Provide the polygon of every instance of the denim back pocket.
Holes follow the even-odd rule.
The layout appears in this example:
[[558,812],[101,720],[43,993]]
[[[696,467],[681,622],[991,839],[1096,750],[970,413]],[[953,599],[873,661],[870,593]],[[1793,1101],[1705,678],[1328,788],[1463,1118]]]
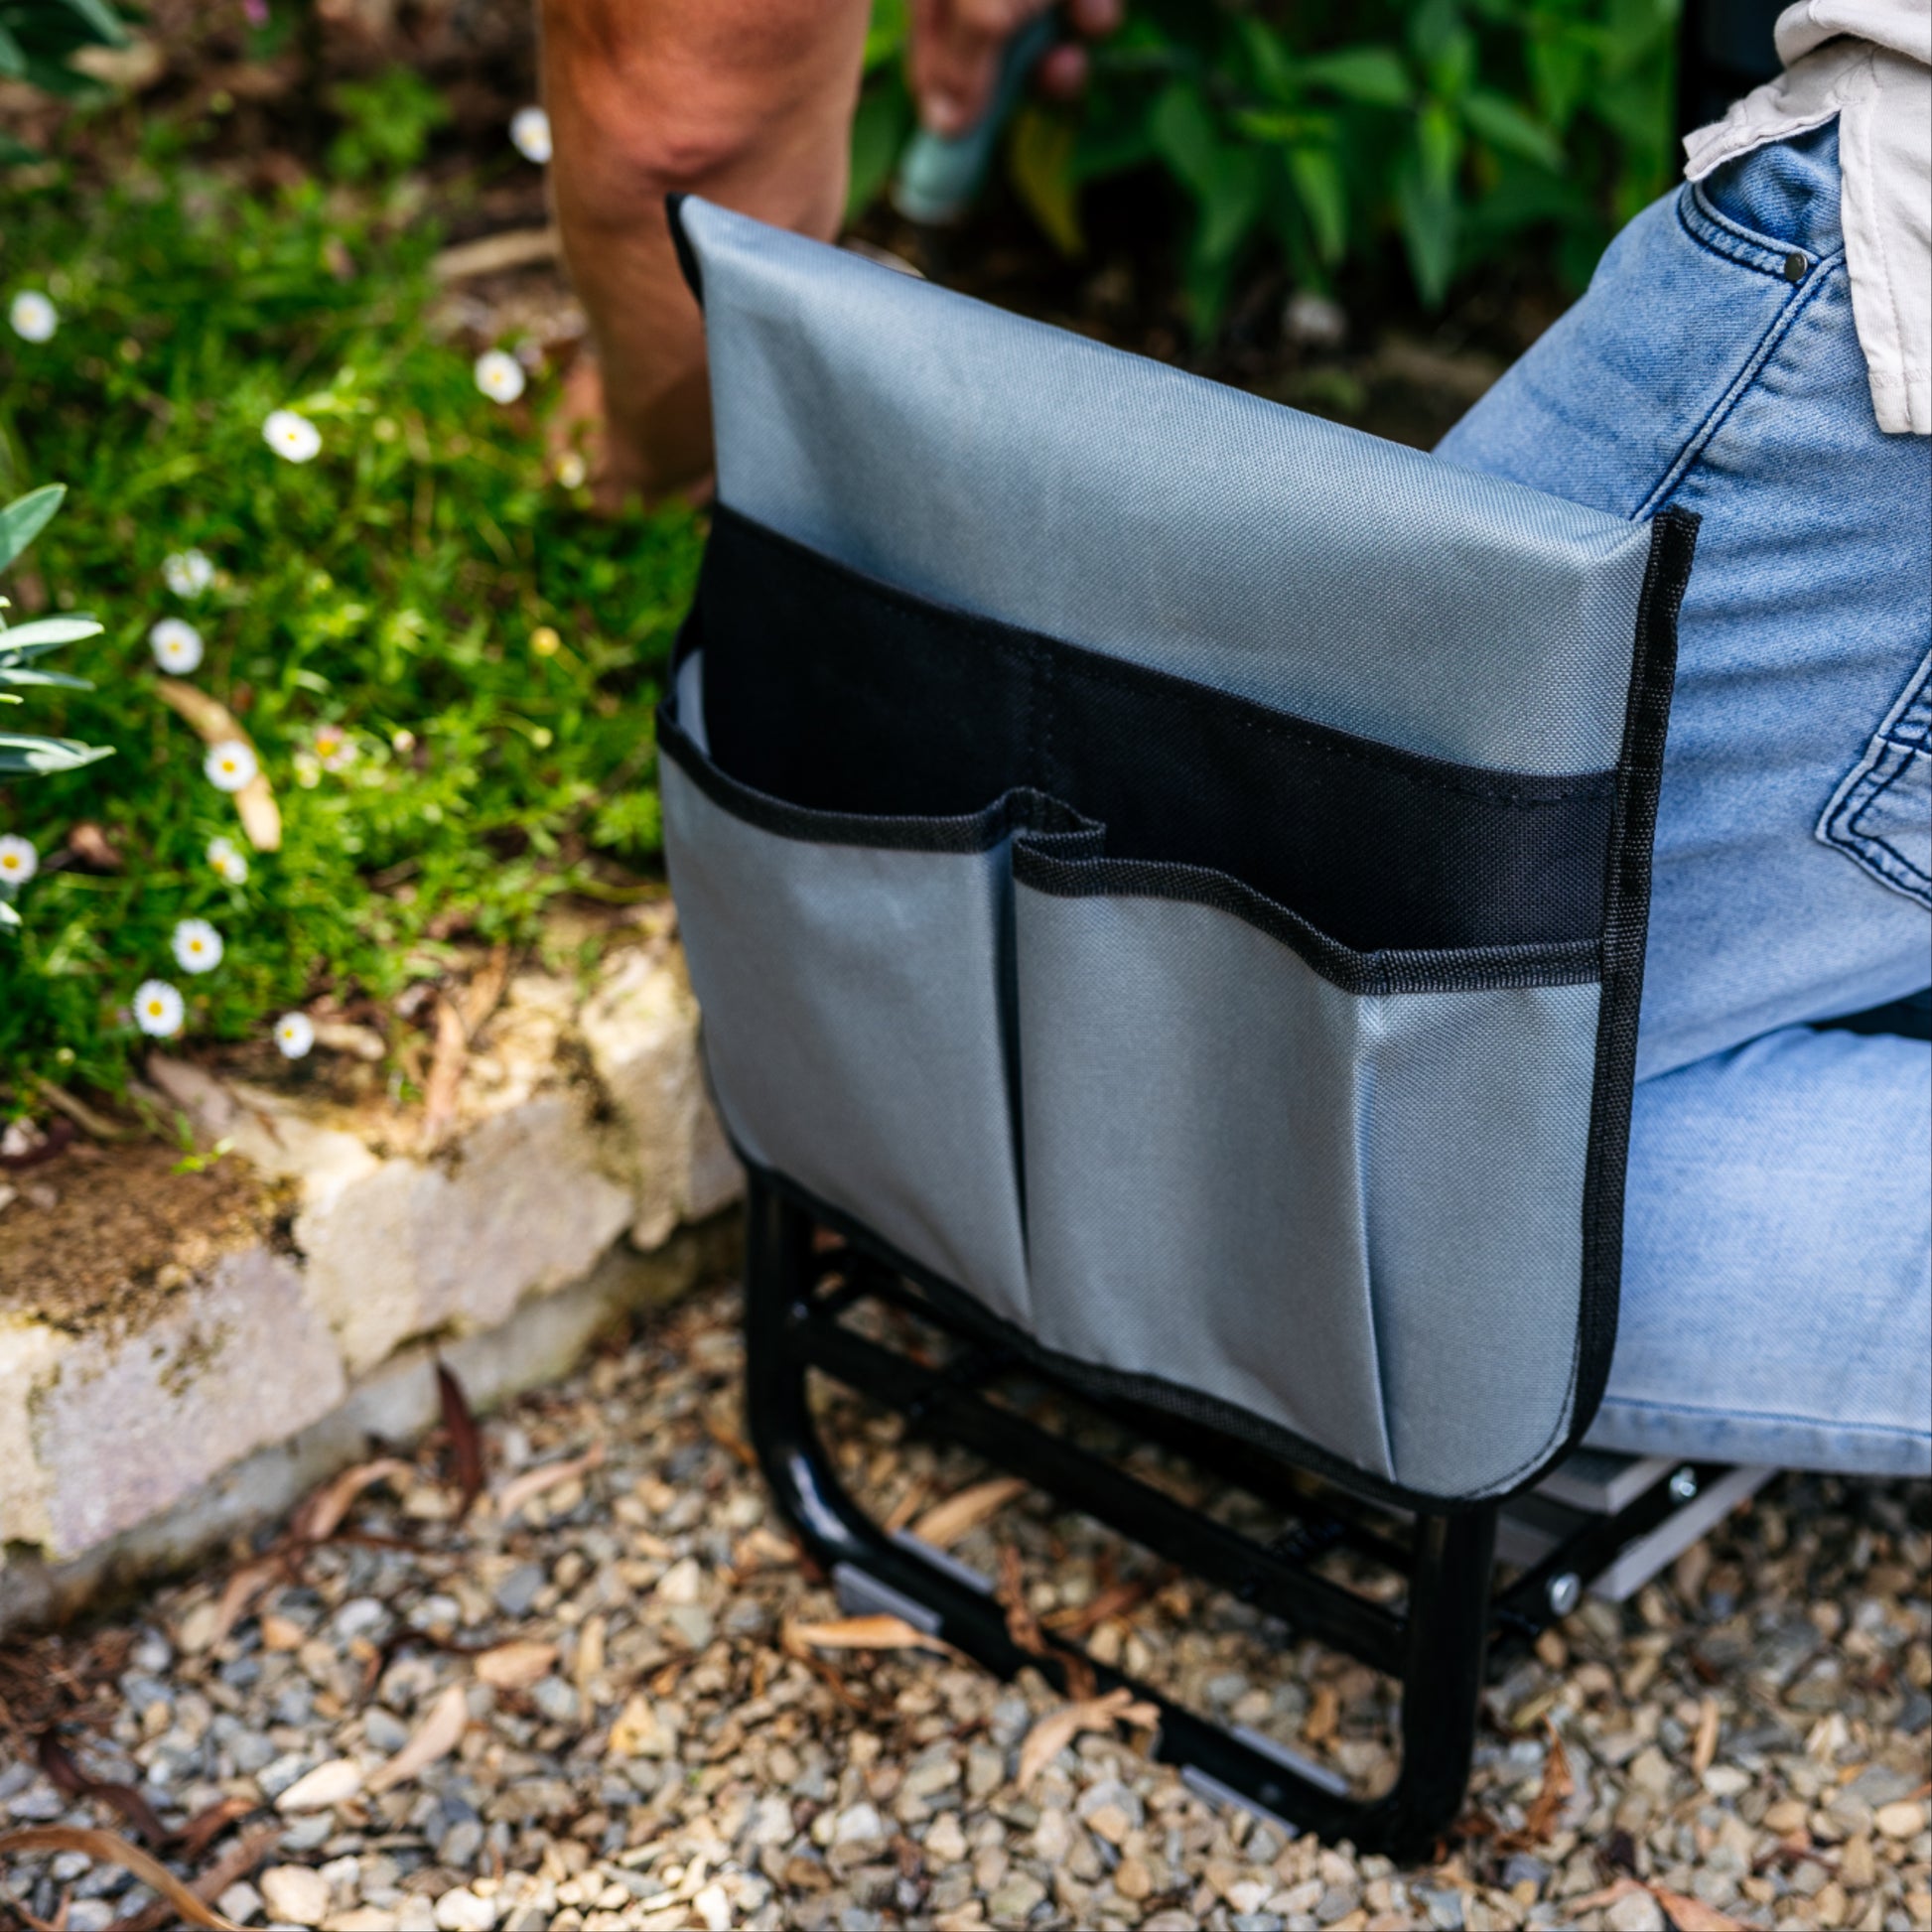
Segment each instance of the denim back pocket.
[[1928,653],[1864,749],[1863,756],[1835,791],[1816,828],[1817,838],[1845,854],[1882,884],[1932,910],[1932,651]]

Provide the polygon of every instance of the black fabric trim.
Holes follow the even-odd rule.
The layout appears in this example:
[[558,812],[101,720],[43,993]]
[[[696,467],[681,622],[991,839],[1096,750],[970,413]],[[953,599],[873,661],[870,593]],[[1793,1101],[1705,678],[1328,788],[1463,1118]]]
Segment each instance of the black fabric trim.
[[1217,1431],[1288,1463],[1347,1487],[1369,1500],[1443,1516],[1491,1505],[1515,1483],[1475,1496],[1445,1496],[1413,1489],[1363,1469],[1290,1430],[1248,1410],[1156,1375],[1117,1370],[1058,1352],[994,1312],[970,1293],[902,1253],[864,1223],[781,1173],[750,1159],[734,1140],[734,1150],[743,1165],[776,1192],[929,1295],[944,1312],[1076,1390],[1134,1401]]
[[920,599],[838,564],[722,506],[715,517],[698,596],[706,640],[706,731],[716,763],[757,790],[822,811],[886,817],[948,818],[971,814],[1016,785],[1059,797],[1106,826],[1113,858],[1221,872],[1358,953],[1596,942],[1604,919],[1605,863],[1616,799],[1614,772],[1549,777],[1472,767],[1384,746],[1151,668]]
[[681,211],[683,203],[689,198],[683,192],[673,192],[665,196],[664,203],[669,232],[680,269],[694,297],[702,310],[704,302],[703,276],[701,264],[683,226]]
[[1655,516],[1637,616],[1634,659],[1616,778],[1617,800],[1611,835],[1602,956],[1602,988],[1584,1198],[1584,1268],[1574,1416],[1560,1454],[1579,1443],[1594,1418],[1606,1386],[1618,1321],[1627,1157],[1653,864],[1653,845],[1677,656],[1677,622],[1694,558],[1700,517],[1674,506]]
[[1056,897],[1148,897],[1197,903],[1235,915],[1297,952],[1316,972],[1351,995],[1456,992],[1594,983],[1600,973],[1598,945],[1590,940],[1516,946],[1355,951],[1230,876],[1204,868],[1114,859],[1095,854],[1048,851],[1029,841],[1018,841],[1011,861],[1016,882]]
[[1458,992],[1589,983],[1599,976],[1598,948],[1593,941],[1484,948],[1355,951],[1227,875],[1202,868],[1110,859],[1102,855],[1107,829],[1045,793],[1016,787],[979,812],[943,817],[879,816],[820,811],[763,793],[723,771],[701,751],[679,721],[674,692],[659,707],[659,750],[722,811],[768,834],[815,844],[942,854],[983,854],[1011,837],[1011,868],[1016,882],[1058,897],[1150,897],[1202,904],[1237,916],[1292,950],[1322,977],[1351,995]]

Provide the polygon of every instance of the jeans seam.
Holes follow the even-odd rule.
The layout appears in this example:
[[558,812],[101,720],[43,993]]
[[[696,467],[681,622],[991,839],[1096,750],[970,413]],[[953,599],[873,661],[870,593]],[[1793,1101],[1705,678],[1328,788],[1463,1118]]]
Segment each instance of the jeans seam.
[[[1792,298],[1783,306],[1733,380],[1687,438],[1674,461],[1630,519],[1641,523],[1666,506],[1730,412],[1749,389],[1798,318],[1843,262],[1843,250],[1821,259],[1802,285],[1794,285]],[[1686,224],[1699,246],[1706,244]]]
[[1662,1402],[1619,1395],[1612,1391],[1604,1396],[1601,1409],[1639,1410],[1661,1415],[1674,1415],[1725,1423],[1776,1423],[1848,1433],[1932,1442],[1932,1430],[1921,1431],[1907,1425],[1850,1422],[1831,1417],[1810,1416],[1771,1411],[1740,1411],[1733,1408],[1712,1408],[1680,1402]]

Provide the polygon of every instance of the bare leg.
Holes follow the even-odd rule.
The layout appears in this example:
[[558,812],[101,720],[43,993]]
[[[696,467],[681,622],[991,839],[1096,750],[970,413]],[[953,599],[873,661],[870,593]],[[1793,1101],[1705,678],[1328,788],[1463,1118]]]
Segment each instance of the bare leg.
[[662,203],[668,192],[695,192],[770,222],[829,239],[836,230],[846,194],[849,128],[860,78],[868,0],[541,0],[544,96],[554,136],[553,188],[566,260],[590,317],[598,357],[575,378],[565,411],[603,426],[595,482],[606,507],[637,492],[650,499],[705,482],[713,462],[700,315],[675,261]]

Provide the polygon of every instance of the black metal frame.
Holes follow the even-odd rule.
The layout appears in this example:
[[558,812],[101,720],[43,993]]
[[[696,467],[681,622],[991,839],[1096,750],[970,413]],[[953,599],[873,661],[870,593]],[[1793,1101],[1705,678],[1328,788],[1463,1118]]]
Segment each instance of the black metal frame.
[[[1463,1808],[1488,1648],[1529,1638],[1573,1605],[1583,1585],[1720,1471],[1700,1464],[1681,1467],[1617,1515],[1593,1519],[1492,1599],[1497,1510],[1492,1504],[1412,1517],[1407,1530],[1325,1481],[1316,1493],[1301,1472],[1205,1427],[1130,1402],[1071,1390],[1031,1364],[1026,1378],[1172,1449],[1284,1511],[1295,1526],[1267,1546],[1164,1493],[1060,1433],[987,1397],[995,1381],[1024,1367],[1007,1348],[907,1285],[859,1230],[824,1231],[809,1207],[755,1169],[749,1176],[746,1315],[749,1435],[781,1513],[853,1605],[895,1611],[1006,1677],[1031,1665],[1069,1690],[1070,1645],[1045,1658],[1017,1642],[987,1581],[952,1558],[874,1522],[841,1483],[810,1412],[806,1382],[814,1370],[1021,1476],[1184,1570],[1402,1682],[1400,1776],[1381,1798],[1356,1799],[1333,1774],[1254,1732],[1217,1725],[1080,1651],[1075,1670],[1102,1690],[1124,1687],[1160,1712],[1153,1751],[1203,1792],[1329,1838],[1406,1859],[1428,1858]],[[946,1338],[951,1354],[939,1364],[862,1334],[844,1317],[868,1299],[903,1310]],[[1318,1574],[1312,1566],[1337,1548],[1379,1563],[1407,1579],[1401,1612]]]

